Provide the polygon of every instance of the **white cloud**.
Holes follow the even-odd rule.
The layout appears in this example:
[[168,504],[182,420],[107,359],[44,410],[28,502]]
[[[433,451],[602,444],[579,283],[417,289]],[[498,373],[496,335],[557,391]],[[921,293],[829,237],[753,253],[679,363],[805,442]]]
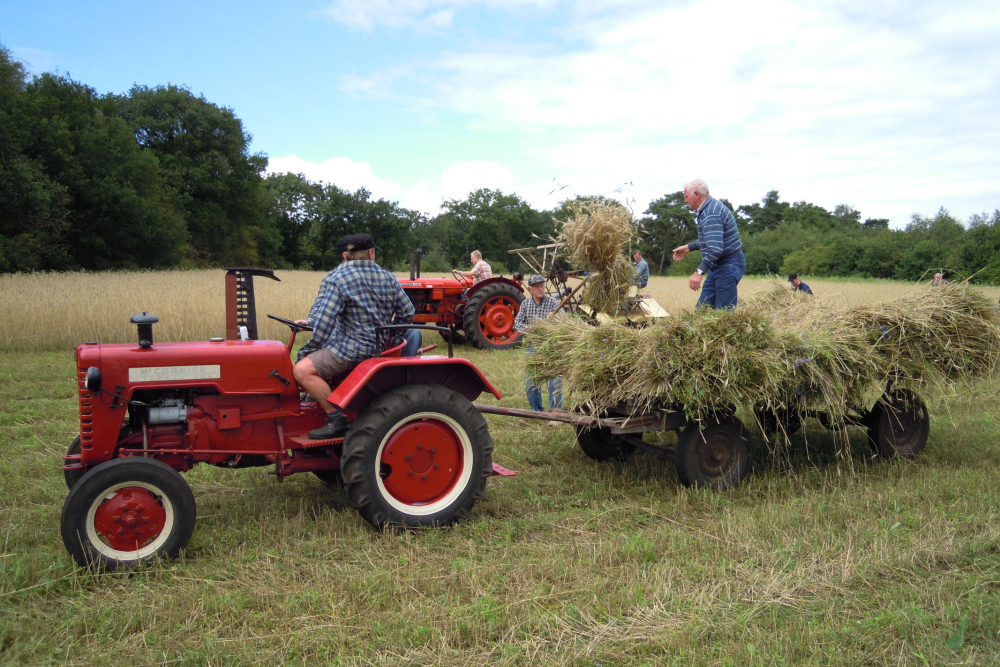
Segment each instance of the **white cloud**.
[[[899,225],[915,210],[931,212],[943,204],[961,216],[1000,205],[1000,131],[994,117],[1000,101],[1000,49],[994,48],[1000,27],[1000,5],[989,1],[948,4],[925,2],[818,2],[710,0],[676,5],[634,3],[626,13],[599,2],[570,2],[569,20],[560,28],[570,46],[548,43],[474,46],[344,79],[343,86],[355,93],[385,98],[407,106],[465,115],[471,128],[506,134],[525,146],[522,165],[509,164],[520,182],[543,175],[536,190],[552,175],[579,188],[607,194],[621,182],[633,180],[637,198],[674,191],[695,174],[728,191],[726,196],[738,204],[756,201],[770,188],[780,189],[784,199],[806,199],[827,207],[846,201],[873,217],[890,217]],[[445,7],[458,12],[474,1],[402,0],[390,3],[400,15],[417,16]]]
[[59,56],[52,52],[41,49],[29,47],[11,47],[10,50],[13,56],[24,63],[28,72],[35,74],[40,74],[44,72],[54,71],[57,67],[59,63]]
[[349,28],[370,32],[377,27],[425,29],[443,29],[451,26],[455,13],[460,10],[481,7],[510,10],[525,6],[552,4],[549,0],[336,0],[321,11],[323,15]]
[[448,198],[463,199],[471,192],[481,188],[500,190],[506,193],[512,192],[514,188],[514,181],[513,174],[503,166],[489,161],[462,162],[442,171],[441,182]]
[[301,174],[309,181],[331,183],[342,189],[353,191],[363,187],[371,191],[373,199],[385,199],[398,202],[403,207],[423,212],[432,216],[439,213],[444,199],[465,199],[471,191],[481,188],[498,189],[509,194],[514,190],[512,173],[502,165],[487,161],[458,163],[440,173],[440,189],[434,189],[425,182],[419,182],[405,189],[393,181],[378,177],[367,162],[356,162],[344,157],[329,158],[320,163],[311,162],[292,154],[285,157],[269,159],[268,173],[292,173]]

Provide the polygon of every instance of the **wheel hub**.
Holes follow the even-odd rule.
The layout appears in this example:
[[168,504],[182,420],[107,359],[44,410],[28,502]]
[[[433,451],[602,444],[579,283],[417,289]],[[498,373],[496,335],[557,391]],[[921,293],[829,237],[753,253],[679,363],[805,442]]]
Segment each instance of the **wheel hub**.
[[716,435],[709,438],[700,449],[699,464],[702,471],[706,476],[714,477],[721,476],[732,465],[736,450],[732,443],[723,436]]
[[118,490],[108,496],[97,509],[94,518],[94,525],[98,533],[112,548],[122,551],[138,549],[157,537],[163,529],[166,521],[166,513],[156,496],[146,489],[138,487],[127,487]]
[[392,496],[401,502],[417,505],[429,503],[448,493],[454,486],[462,471],[462,449],[457,436],[445,423],[432,419],[422,419],[408,423],[390,436],[384,447],[380,461],[383,471],[383,485]]
[[497,297],[485,303],[480,319],[480,325],[483,332],[487,337],[494,338],[507,336],[513,327],[514,317],[513,308],[516,306],[505,297]]

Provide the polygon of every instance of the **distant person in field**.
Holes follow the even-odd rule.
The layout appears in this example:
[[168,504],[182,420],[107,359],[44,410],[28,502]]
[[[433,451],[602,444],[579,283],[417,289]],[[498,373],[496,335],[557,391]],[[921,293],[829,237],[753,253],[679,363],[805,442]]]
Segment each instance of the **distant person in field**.
[[944,280],[942,273],[935,273],[933,279],[932,286],[940,286],[947,285],[948,281]]
[[[516,331],[523,332],[527,331],[535,321],[546,318],[554,312],[559,304],[557,300],[545,294],[545,279],[540,275],[532,275],[527,281],[530,298],[525,299],[521,304],[515,320],[514,327]],[[539,384],[533,382],[530,376],[526,376],[526,392],[530,407],[534,411],[545,411]],[[561,378],[557,377],[549,380],[548,385],[549,411],[562,411]],[[529,344],[526,348],[526,354],[533,354],[534,348]],[[549,422],[556,427],[559,422]]]
[[648,264],[642,255],[641,251],[636,251],[634,254],[634,258],[636,262],[637,283],[636,283],[639,288],[643,288],[647,286],[649,277],[649,269]]
[[[312,339],[300,349],[293,371],[294,380],[326,411],[328,421],[326,425],[309,433],[309,439],[320,440],[336,438],[346,433],[350,426],[349,419],[327,400],[332,392],[327,380],[348,373],[359,363],[377,354],[376,327],[392,324],[410,324],[416,311],[396,277],[375,263],[376,244],[369,234],[356,234],[340,238],[337,248],[344,262],[324,277],[308,318],[295,323],[313,327]],[[408,329],[402,337],[405,341],[404,352],[416,353],[420,343],[420,330]]]
[[810,288],[807,284],[800,280],[797,273],[790,273],[788,279],[794,291],[802,292],[809,295],[813,295],[813,294]]
[[746,271],[746,262],[739,233],[733,213],[720,201],[710,196],[707,183],[697,178],[684,186],[684,199],[690,210],[697,211],[698,240],[675,248],[672,255],[674,261],[680,261],[691,251],[701,251],[701,262],[689,281],[689,286],[693,291],[702,290],[697,304],[715,308],[734,308],[737,304],[737,286]]
[[492,271],[490,265],[483,260],[480,250],[473,250],[470,256],[470,260],[473,266],[471,271],[458,271],[457,273],[464,277],[468,277],[473,279],[473,287],[483,281],[492,277]]

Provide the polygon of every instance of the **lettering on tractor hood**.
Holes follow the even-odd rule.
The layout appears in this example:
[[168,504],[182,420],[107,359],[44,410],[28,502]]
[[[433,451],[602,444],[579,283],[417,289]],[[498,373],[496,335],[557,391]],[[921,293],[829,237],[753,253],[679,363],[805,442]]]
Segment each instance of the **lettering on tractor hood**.
[[144,382],[156,382],[168,380],[188,380],[219,379],[221,375],[221,365],[191,365],[189,366],[165,366],[157,367],[129,368],[129,382],[135,383]]

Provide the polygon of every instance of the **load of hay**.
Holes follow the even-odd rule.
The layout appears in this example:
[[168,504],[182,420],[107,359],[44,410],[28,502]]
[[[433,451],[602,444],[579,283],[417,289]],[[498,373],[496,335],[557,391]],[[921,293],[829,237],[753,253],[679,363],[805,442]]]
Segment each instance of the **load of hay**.
[[635,267],[623,254],[623,249],[637,232],[631,212],[617,201],[602,199],[586,199],[567,204],[570,215],[562,225],[560,238],[565,241],[569,254],[569,262],[575,269],[589,272],[583,302],[598,311],[613,315],[617,314],[635,281]]
[[682,409],[694,418],[725,405],[750,410],[760,407],[823,410],[838,419],[852,412],[864,413],[890,385],[916,388],[946,385],[955,380],[993,374],[1000,357],[1000,330],[992,302],[966,283],[915,289],[894,301],[839,311],[820,299],[794,293],[781,285],[745,300],[736,310],[700,310],[638,329],[613,324],[593,327],[579,318],[560,314],[537,323],[527,335],[536,352],[528,357],[528,372],[540,381],[560,375],[570,403],[595,416],[614,406],[626,405],[633,412],[665,408]]

